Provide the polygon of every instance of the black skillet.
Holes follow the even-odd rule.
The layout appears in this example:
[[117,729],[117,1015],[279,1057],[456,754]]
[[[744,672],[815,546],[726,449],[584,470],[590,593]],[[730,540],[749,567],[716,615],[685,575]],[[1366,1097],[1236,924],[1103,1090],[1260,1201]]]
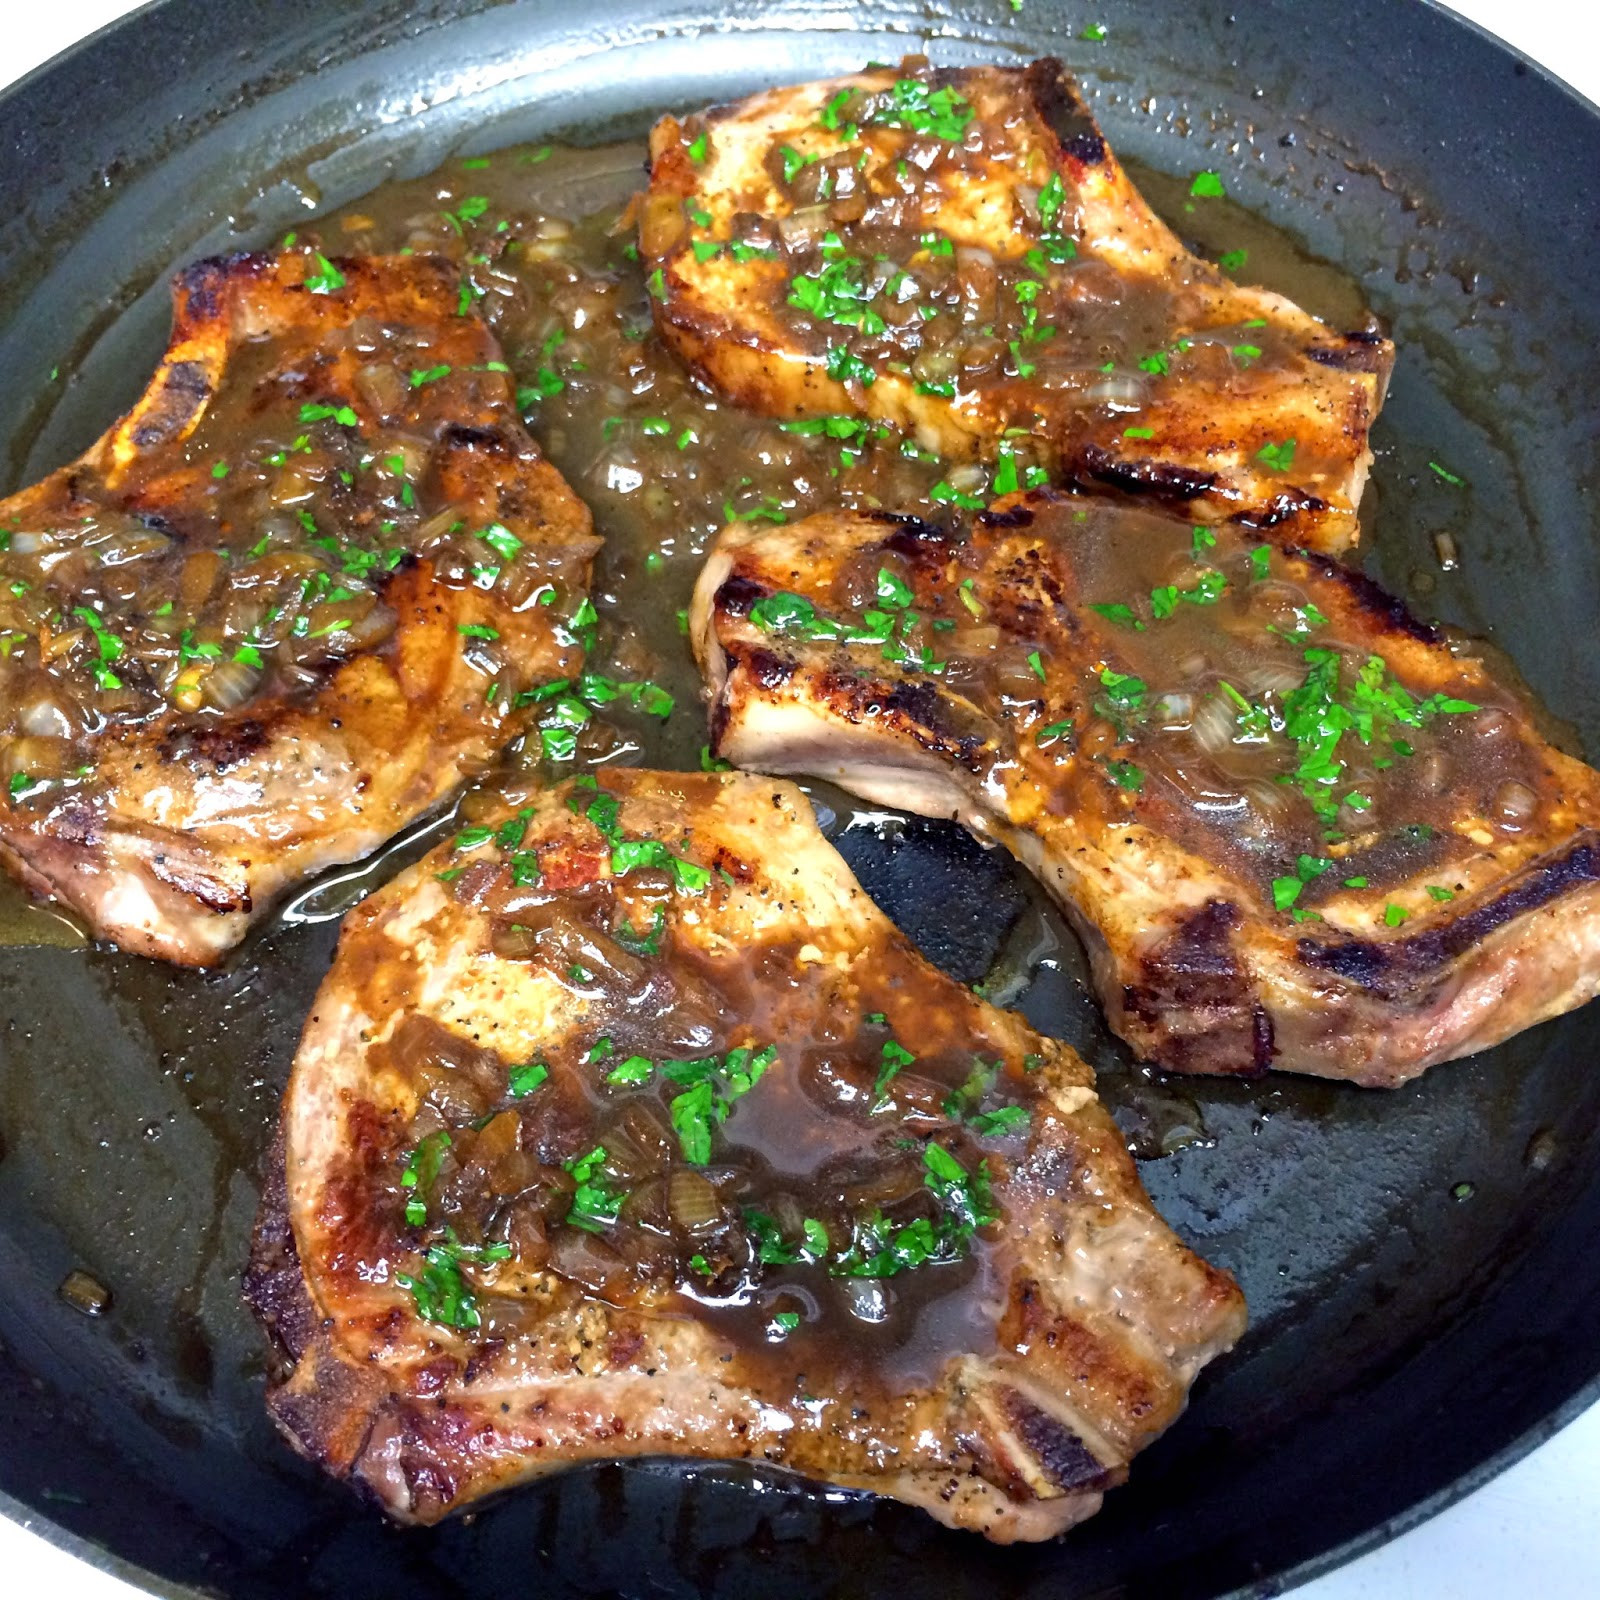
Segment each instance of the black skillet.
[[[1057,1546],[996,1550],[901,1509],[805,1490],[743,1469],[599,1468],[574,1473],[429,1533],[400,1532],[290,1459],[261,1414],[258,1342],[236,1294],[262,1149],[304,1009],[335,935],[327,923],[276,928],[218,974],[167,974],[107,953],[0,949],[0,1489],[86,1556],[165,1593],[387,1600],[594,1596],[1195,1596],[1272,1592],[1351,1556],[1476,1485],[1576,1413],[1600,1389],[1600,1011],[1580,1012],[1391,1095],[1302,1082],[1152,1086],[1110,1043],[1070,972],[1045,972],[1023,1004],[1096,1060],[1109,1098],[1139,1136],[1185,1121],[1208,1139],[1145,1166],[1146,1183],[1173,1224],[1244,1283],[1254,1327],[1100,1517]],[[1401,348],[1380,428],[1368,567],[1426,610],[1495,638],[1591,753],[1600,752],[1595,430],[1589,401],[1600,340],[1600,122],[1591,108],[1475,30],[1416,0],[1097,1],[1092,9],[1037,0],[872,0],[364,3],[353,0],[168,0],[129,17],[0,98],[0,428],[7,490],[83,446],[133,396],[163,343],[167,269],[356,195],[389,175],[534,135],[639,132],[650,115],[928,47],[947,63],[1060,52],[1080,73],[1114,144],[1158,170],[1225,169],[1233,193],[1360,281]],[[984,967],[1021,900],[1012,870],[939,829],[916,828],[897,843],[850,831],[851,858],[891,910],[963,977]],[[74,1266],[112,1286],[111,1312],[90,1320],[55,1292]],[[1454,532],[1461,570],[1439,573],[1429,536]],[[951,926],[943,909],[960,901],[992,909]],[[1427,469],[1432,458],[1470,481],[1457,489]]]

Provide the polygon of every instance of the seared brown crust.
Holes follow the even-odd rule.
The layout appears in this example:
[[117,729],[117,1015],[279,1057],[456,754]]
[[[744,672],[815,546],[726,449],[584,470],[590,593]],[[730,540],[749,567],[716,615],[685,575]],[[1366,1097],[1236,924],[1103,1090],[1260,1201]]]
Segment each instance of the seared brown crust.
[[[705,893],[670,910],[665,945],[685,941],[714,992],[773,1010],[774,1037],[792,1041],[887,1005],[910,1049],[956,1039],[1004,1062],[1008,1083],[1032,1110],[1031,1131],[994,1173],[1003,1221],[981,1263],[989,1290],[968,1312],[974,1323],[928,1382],[892,1381],[876,1368],[834,1381],[814,1344],[751,1351],[667,1285],[600,1300],[547,1267],[468,1268],[484,1323],[471,1333],[424,1322],[394,1275],[416,1269],[417,1232],[403,1221],[393,1158],[411,1144],[416,1091],[385,1062],[396,1027],[420,1015],[510,1059],[548,1059],[553,1079],[540,1093],[594,1090],[561,1083],[572,1040],[626,1021],[590,1009],[543,966],[493,956],[485,914],[439,882],[440,850],[353,911],[307,1027],[285,1102],[282,1169],[269,1175],[246,1290],[278,1352],[268,1404],[295,1447],[403,1520],[430,1522],[499,1489],[582,1461],[658,1454],[755,1460],[921,1505],[940,1520],[1004,1541],[1049,1537],[1092,1513],[1139,1449],[1177,1417],[1196,1371],[1240,1335],[1244,1310],[1235,1284],[1188,1252],[1150,1208],[1118,1129],[1094,1097],[1091,1072],[1072,1052],[933,971],[860,891],[791,786],[741,775],[665,775],[619,770],[604,775],[624,834],[657,839],[720,870]],[[582,895],[608,874],[560,789],[517,796],[481,822],[490,829],[520,810],[545,876]],[[798,1107],[795,1058],[783,1053],[755,1093]],[[593,1129],[576,1128],[574,1149],[593,1143]]]
[[[36,893],[53,896],[85,918],[94,934],[134,952],[196,966],[217,960],[287,886],[327,866],[362,857],[416,818],[441,805],[527,725],[529,713],[514,706],[515,689],[570,673],[582,657],[543,606],[513,605],[496,590],[441,582],[430,557],[410,555],[383,579],[382,600],[398,621],[384,645],[330,661],[322,681],[295,695],[258,698],[231,712],[166,710],[108,726],[94,738],[92,773],[84,781],[22,797],[0,796],[0,859]],[[430,257],[365,258],[343,262],[338,293],[309,293],[304,284],[314,257],[240,255],[194,264],[175,279],[173,337],[161,366],[134,409],[78,460],[0,505],[8,525],[42,526],[128,512],[198,545],[216,543],[205,492],[211,463],[186,446],[210,408],[262,375],[234,376],[241,349],[276,339],[277,380],[305,383],[312,398],[367,411],[351,325],[377,326],[476,378],[462,417],[440,432],[428,465],[428,489],[486,525],[499,521],[522,540],[523,554],[573,604],[585,593],[595,541],[587,512],[522,428],[495,341],[477,316],[458,315],[456,269]],[[469,660],[467,628],[494,635],[517,683],[491,702],[483,670]],[[352,526],[375,514],[350,493]]]
[[[877,362],[874,382],[837,381],[827,374],[823,343],[802,333],[787,302],[791,273],[782,259],[732,259],[724,248],[746,218],[784,219],[795,204],[763,158],[773,144],[811,158],[833,150],[844,134],[823,130],[818,115],[841,91],[884,92],[899,75],[889,68],[759,94],[685,124],[666,117],[651,134],[652,170],[642,238],[660,287],[654,308],[658,329],[700,379],[745,408],[780,417],[852,412],[904,427],[949,459],[994,458],[1007,429],[1029,431],[1059,481],[1185,506],[1204,519],[1238,516],[1318,549],[1340,551],[1357,540],[1356,512],[1370,459],[1368,434],[1382,401],[1394,355],[1392,343],[1371,328],[1333,331],[1279,295],[1242,285],[1189,253],[1134,189],[1059,61],[1046,58],[1023,68],[978,67],[938,71],[931,80],[964,96],[977,115],[963,142],[965,165],[935,175],[901,225],[911,241],[926,227],[999,263],[1016,263],[1035,242],[1034,196],[1051,172],[1066,184],[1060,225],[1077,244],[1063,277],[1110,272],[1118,289],[1108,312],[1097,279],[1086,277],[1081,309],[1056,308],[1066,365],[1099,369],[1110,351],[1120,381],[1138,388],[1139,400],[1086,398],[1085,386],[1033,374],[983,376],[950,400],[919,386],[904,367]],[[1148,299],[1161,304],[1162,342],[1175,349],[1228,337],[1235,347],[1268,346],[1268,356],[1247,370],[1151,371],[1144,324],[1120,303]],[[892,172],[902,151],[882,128],[859,129],[870,227],[878,213],[900,217],[907,203]],[[1291,466],[1274,468],[1269,451],[1293,440]],[[1034,365],[1051,359],[1049,341],[1029,348]],[[690,144],[702,132],[709,141],[702,160],[691,158]],[[851,222],[836,224],[849,247]]]
[[[1388,1087],[1588,1001],[1600,988],[1600,777],[1547,744],[1513,696],[1367,579],[1312,553],[1279,554],[1281,578],[1327,615],[1314,643],[1344,651],[1355,664],[1376,653],[1413,696],[1483,706],[1507,766],[1490,769],[1463,745],[1443,790],[1409,792],[1421,828],[1376,836],[1357,862],[1316,881],[1310,921],[1277,906],[1275,875],[1296,873],[1297,852],[1356,848],[1263,831],[1243,855],[1225,827],[1208,825],[1159,771],[1133,793],[1113,782],[1101,762],[1041,750],[1035,731],[1061,719],[1081,731],[1095,720],[1092,691],[1101,668],[1135,671],[1123,654],[1134,638],[1089,611],[1077,564],[1083,517],[1130,520],[1119,536],[1136,542],[1160,531],[1137,516],[1041,492],[1004,503],[947,546],[951,575],[967,574],[1002,640],[1043,645],[1052,673],[1026,714],[888,662],[879,649],[804,642],[755,626],[749,612],[762,595],[793,590],[827,610],[841,569],[873,571],[873,550],[888,550],[882,522],[840,515],[754,536],[737,526],[723,531],[697,589],[690,628],[712,687],[713,749],[743,767],[826,777],[879,802],[960,820],[1010,846],[1043,880],[1083,934],[1110,1025],[1143,1057],[1184,1072],[1252,1075],[1276,1067]],[[951,615],[952,576],[907,575],[921,613]],[[1493,813],[1492,792],[1507,773],[1526,814],[1511,822]],[[1221,529],[1213,557],[1239,562],[1240,536]]]
[[1600,884],[1600,835],[1589,828],[1566,846],[1531,864],[1499,892],[1487,897],[1453,917],[1407,938],[1387,941],[1367,939],[1327,940],[1301,939],[1298,956],[1308,967],[1329,972],[1382,1000],[1405,1003],[1435,988],[1452,964],[1523,917],[1550,907],[1569,896],[1586,894]]

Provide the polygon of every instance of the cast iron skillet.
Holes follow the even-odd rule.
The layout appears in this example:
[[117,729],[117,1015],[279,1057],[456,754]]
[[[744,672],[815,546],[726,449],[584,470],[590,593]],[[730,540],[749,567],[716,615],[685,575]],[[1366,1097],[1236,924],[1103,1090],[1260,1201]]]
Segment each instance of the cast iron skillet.
[[[164,1593],[387,1600],[573,1596],[1201,1596],[1274,1590],[1346,1558],[1462,1493],[1544,1437],[1595,1395],[1600,1364],[1600,1093],[1593,1008],[1389,1095],[1297,1081],[1155,1087],[1110,1042],[1071,970],[1046,970],[1024,1001],[1035,1019],[1081,1045],[1126,1121],[1188,1119],[1211,1140],[1144,1167],[1155,1200],[1193,1244],[1241,1277],[1254,1317],[1244,1346],[1205,1376],[1186,1420],[1136,1464],[1132,1483],[1064,1544],[1000,1551],[901,1509],[803,1489],[745,1468],[604,1467],[579,1471],[428,1533],[400,1532],[295,1462],[265,1423],[257,1338],[237,1298],[261,1155],[301,1019],[336,933],[328,920],[276,928],[217,974],[170,974],[108,953],[0,951],[0,1485],[11,1513],[42,1512],[80,1552]],[[1600,547],[1589,506],[1598,471],[1588,401],[1600,335],[1600,230],[1591,194],[1600,145],[1595,111],[1470,27],[1413,0],[1247,0],[1166,6],[1099,0],[1093,9],[991,0],[632,0],[619,4],[167,0],[143,10],[27,80],[0,100],[0,435],[8,490],[76,451],[134,396],[163,344],[167,269],[352,197],[388,175],[534,135],[638,132],[657,109],[691,106],[922,47],[947,63],[1059,52],[1079,71],[1117,148],[1173,173],[1220,166],[1236,194],[1360,279],[1401,349],[1392,395],[1379,427],[1369,566],[1419,605],[1501,643],[1592,753],[1600,749],[1600,653],[1591,646]],[[893,838],[848,831],[847,852],[890,911],[963,977],[982,970],[1022,897],[1011,867],[935,827]],[[111,1313],[86,1319],[54,1293],[73,1266],[113,1287]],[[1439,574],[1428,536],[1448,526],[1463,549],[1460,573]],[[1431,457],[1471,480],[1458,490],[1426,470]],[[1108,26],[1103,46],[1075,38],[1089,20]],[[986,908],[951,924],[951,903]]]

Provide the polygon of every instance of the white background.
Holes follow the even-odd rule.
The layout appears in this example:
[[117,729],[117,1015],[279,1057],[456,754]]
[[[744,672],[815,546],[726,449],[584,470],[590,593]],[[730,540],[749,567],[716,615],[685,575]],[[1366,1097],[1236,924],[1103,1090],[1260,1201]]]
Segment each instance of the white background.
[[[1600,1409],[1598,1405],[1549,1443],[1474,1495],[1377,1552],[1297,1592],[1302,1600],[1490,1600],[1527,1595],[1543,1600],[1594,1600],[1600,1588]],[[1458,0],[1453,8],[1504,37],[1600,103],[1600,11],[1591,0]],[[12,1524],[0,1520],[0,1593],[65,1600],[134,1600],[136,1591],[95,1571]],[[136,7],[130,0],[51,0],[47,6],[0,0],[5,22],[0,84],[20,75],[82,36]],[[1331,30],[1340,26],[1338,0],[1305,0],[1321,7]]]

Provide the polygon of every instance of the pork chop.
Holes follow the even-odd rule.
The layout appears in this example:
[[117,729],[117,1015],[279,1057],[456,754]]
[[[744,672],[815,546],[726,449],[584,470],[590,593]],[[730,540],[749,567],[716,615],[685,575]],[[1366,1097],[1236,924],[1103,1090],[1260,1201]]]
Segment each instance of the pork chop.
[[311,250],[203,261],[176,277],[173,338],[156,376],[133,410],[80,458],[0,505],[0,857],[30,888],[79,912],[95,935],[135,952],[195,966],[216,961],[287,886],[327,866],[356,859],[449,798],[529,725],[532,692],[573,672],[583,657],[592,537],[589,515],[521,426],[506,365],[450,264],[422,256],[333,261]]
[[1519,699],[1372,583],[1323,557],[1259,542],[1234,524],[1212,528],[1108,502],[1037,490],[947,530],[888,514],[824,515],[758,534],[738,523],[723,531],[697,585],[690,628],[712,695],[712,750],[747,769],[824,777],[878,803],[955,819],[1011,848],[1053,893],[1083,936],[1109,1022],[1140,1056],[1181,1072],[1251,1074],[1273,1067],[1388,1087],[1590,1000],[1600,985],[1600,776],[1547,743]]
[[1356,541],[1356,512],[1370,459],[1368,432],[1382,401],[1394,348],[1373,326],[1338,333],[1277,294],[1243,285],[1188,251],[1134,189],[1059,61],[1044,59],[1024,68],[929,69],[923,62],[767,92],[683,121],[665,117],[651,134],[652,174],[640,224],[658,329],[702,380],[742,407],[778,417],[850,412],[911,430],[922,447],[952,459],[997,461],[997,493],[1018,485],[1002,441],[1025,434],[1055,480],[1191,505],[1195,516],[1283,526],[1298,543],[1335,552]]
[[920,1505],[941,1521],[1004,1541],[1050,1537],[1091,1514],[1140,1448],[1175,1420],[1197,1371],[1242,1332],[1243,1304],[1234,1282],[1191,1254],[1155,1213],[1081,1059],[931,968],[870,902],[789,784],[751,776],[620,771],[515,794],[351,913],[303,1037],[285,1102],[279,1155],[246,1287],[279,1352],[270,1409],[297,1448],[405,1521],[430,1522],[495,1490],[585,1461],[648,1455],[751,1459]]

